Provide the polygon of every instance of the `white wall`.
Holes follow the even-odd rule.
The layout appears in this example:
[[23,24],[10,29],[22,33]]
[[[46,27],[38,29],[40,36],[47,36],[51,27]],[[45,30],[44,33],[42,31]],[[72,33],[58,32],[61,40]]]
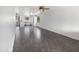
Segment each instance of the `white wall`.
[[9,7],[5,6],[0,6],[0,52],[8,52],[12,51],[14,39],[15,37],[15,22],[14,18],[15,14],[14,7],[7,6]]
[[51,9],[41,15],[40,27],[42,27],[49,30],[56,32],[60,34],[62,34],[69,37],[74,38],[79,40],[79,6],[73,6],[75,7],[71,6],[50,6],[52,7],[48,7]]

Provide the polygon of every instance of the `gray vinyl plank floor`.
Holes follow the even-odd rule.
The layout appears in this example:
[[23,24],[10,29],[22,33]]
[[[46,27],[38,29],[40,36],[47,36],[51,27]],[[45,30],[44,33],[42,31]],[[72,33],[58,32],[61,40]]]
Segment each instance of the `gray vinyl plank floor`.
[[45,29],[40,28],[40,27],[26,26],[24,27],[16,27],[16,34],[13,48],[13,52],[79,52],[79,41],[68,37],[62,35],[54,32],[49,31]]

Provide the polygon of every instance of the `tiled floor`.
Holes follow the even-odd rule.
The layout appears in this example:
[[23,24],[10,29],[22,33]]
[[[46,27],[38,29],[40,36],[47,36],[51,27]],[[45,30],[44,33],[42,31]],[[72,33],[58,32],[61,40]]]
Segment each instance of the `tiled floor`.
[[19,27],[21,28],[17,27],[16,28],[16,35],[14,43],[13,52],[78,52],[79,50],[79,41],[65,36],[58,34],[54,32],[49,31],[38,27],[28,26],[24,26],[26,27]]

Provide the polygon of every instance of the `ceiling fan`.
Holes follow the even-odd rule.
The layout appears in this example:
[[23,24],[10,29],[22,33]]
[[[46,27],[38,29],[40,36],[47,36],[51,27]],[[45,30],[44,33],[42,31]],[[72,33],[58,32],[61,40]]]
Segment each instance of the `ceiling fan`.
[[47,10],[48,10],[50,9],[46,6],[39,6],[39,10],[41,10],[43,12]]

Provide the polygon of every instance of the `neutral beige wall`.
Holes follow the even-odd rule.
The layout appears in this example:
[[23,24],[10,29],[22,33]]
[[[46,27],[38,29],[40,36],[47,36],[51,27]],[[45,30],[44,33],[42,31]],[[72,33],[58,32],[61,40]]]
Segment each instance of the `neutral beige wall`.
[[41,17],[40,26],[46,29],[56,32],[60,34],[63,34],[64,35],[72,38],[79,39],[79,6],[73,6],[75,7],[71,6],[51,6],[50,8],[49,6],[50,10],[42,14]]

